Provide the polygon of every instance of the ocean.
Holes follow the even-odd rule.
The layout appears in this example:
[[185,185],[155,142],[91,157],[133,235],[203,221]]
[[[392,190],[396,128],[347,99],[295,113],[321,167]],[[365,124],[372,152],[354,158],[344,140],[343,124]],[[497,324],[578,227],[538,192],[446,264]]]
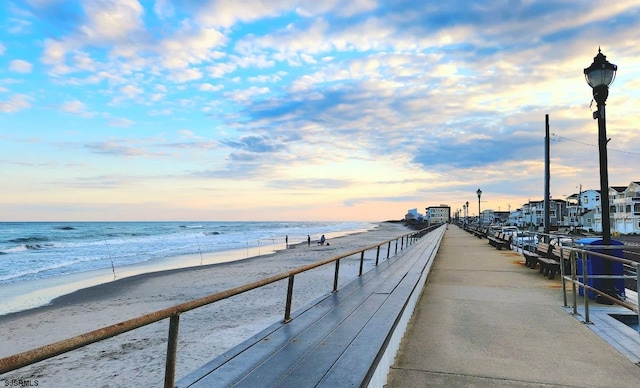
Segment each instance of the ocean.
[[[167,258],[188,255],[202,256],[206,254],[236,251],[235,259],[273,252],[277,247],[284,248],[286,235],[290,244],[306,243],[308,234],[315,241],[323,234],[334,237],[352,232],[363,231],[373,228],[375,224],[363,222],[2,222],[0,226],[0,294],[3,285],[24,282],[31,282],[99,270],[110,269],[115,277],[123,268],[142,263],[150,264]],[[236,253],[246,251],[246,255]],[[196,261],[190,265],[199,265]]]

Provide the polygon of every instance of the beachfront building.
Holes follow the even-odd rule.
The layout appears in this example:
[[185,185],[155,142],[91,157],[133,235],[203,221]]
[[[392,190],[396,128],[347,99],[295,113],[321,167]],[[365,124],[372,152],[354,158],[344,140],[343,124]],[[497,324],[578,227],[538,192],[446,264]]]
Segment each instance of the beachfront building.
[[446,223],[450,222],[451,218],[451,210],[449,206],[444,204],[439,205],[441,206],[431,206],[426,208],[426,216],[428,221],[430,225],[437,224]]
[[624,234],[640,233],[640,181],[631,181],[628,186],[616,187],[611,187],[609,191],[611,209],[610,213],[611,219],[611,228],[613,232]]
[[[518,218],[515,225],[521,227],[530,227],[535,228],[544,227],[545,208],[544,201],[530,201],[527,203],[522,205],[521,213]],[[549,206],[550,204],[549,214],[550,230],[556,229],[560,226],[564,225],[567,212],[567,201],[558,199],[550,199]]]
[[481,211],[480,219],[480,223],[483,225],[493,224],[495,219],[495,212],[490,209],[486,209]]
[[419,222],[423,222],[424,220],[424,215],[418,213],[417,208],[413,208],[415,209],[410,209],[408,210],[406,216],[405,214],[405,219],[406,221],[410,221],[414,220]]
[[509,221],[508,221],[510,226],[517,226],[520,228],[524,226],[524,218],[523,213],[524,215],[522,208],[520,208],[510,212],[509,217]]

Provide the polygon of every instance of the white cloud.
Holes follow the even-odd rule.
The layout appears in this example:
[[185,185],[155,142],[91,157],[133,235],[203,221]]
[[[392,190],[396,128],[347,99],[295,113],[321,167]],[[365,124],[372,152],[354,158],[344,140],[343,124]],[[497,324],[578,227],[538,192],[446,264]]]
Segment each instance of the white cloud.
[[30,63],[26,61],[22,60],[12,60],[10,63],[9,69],[12,71],[25,74],[31,72],[33,67],[34,66]]
[[246,101],[250,100],[255,96],[266,94],[270,92],[270,89],[267,87],[250,87],[250,88],[239,90],[235,90],[225,94],[231,98],[236,101]]
[[181,71],[177,71],[172,73],[168,76],[168,79],[175,82],[180,83],[197,80],[203,77],[202,73],[198,69],[190,68]]
[[13,94],[8,101],[0,101],[0,112],[9,113],[14,113],[31,107],[31,104],[29,103],[30,97],[22,94]]
[[3,55],[6,49],[4,45],[0,42],[0,55]]
[[109,120],[108,124],[109,126],[118,127],[127,127],[131,126],[134,122],[131,120],[124,118],[114,118],[110,120]]
[[217,63],[207,68],[209,76],[215,78],[222,78],[227,74],[231,73],[237,69],[237,65],[232,63]]
[[202,91],[218,91],[224,88],[223,87],[222,85],[215,85],[215,86],[209,83],[204,83],[200,85],[199,90]]
[[140,3],[136,0],[102,0],[82,3],[86,16],[87,16],[86,23],[80,26],[79,30],[82,35],[91,42],[97,43],[100,42],[128,42],[131,34],[142,30],[144,26],[142,19],[144,11]]
[[275,16],[291,8],[297,2],[293,0],[251,0],[237,1],[213,0],[208,3],[198,12],[197,17],[198,21],[205,25],[221,27],[230,27],[239,22],[246,22]]
[[128,85],[121,88],[120,87],[120,92],[125,96],[131,99],[135,98],[139,95],[143,93],[142,89],[132,85]]
[[172,37],[165,39],[159,43],[157,50],[162,57],[162,64],[169,69],[185,68],[192,64],[198,64],[222,57],[225,54],[215,51],[214,49],[225,44],[227,39],[223,34],[216,30],[211,28],[195,29],[190,26],[186,26]]
[[86,118],[95,116],[95,113],[88,111],[86,104],[78,100],[69,101],[61,104],[60,109],[65,112],[68,113]]

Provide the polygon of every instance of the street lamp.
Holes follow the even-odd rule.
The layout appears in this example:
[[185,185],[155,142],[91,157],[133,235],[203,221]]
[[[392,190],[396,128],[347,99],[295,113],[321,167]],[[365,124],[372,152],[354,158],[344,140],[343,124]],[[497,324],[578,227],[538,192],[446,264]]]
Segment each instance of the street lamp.
[[[600,179],[602,218],[602,244],[605,246],[611,245],[610,214],[607,156],[606,118],[605,109],[606,101],[609,91],[609,86],[615,78],[617,70],[617,66],[607,61],[606,56],[602,54],[599,47],[598,53],[594,58],[593,62],[589,67],[584,69],[585,79],[593,91],[593,97],[597,104],[597,112],[593,112],[593,118],[598,120],[598,137],[600,169]],[[603,281],[603,291],[610,296],[617,297],[613,279],[606,277]],[[612,276],[612,263],[608,260],[604,260],[603,270],[605,275]]]
[[468,222],[469,210],[469,203],[467,200],[466,203],[467,215],[466,213],[467,220]]
[[478,225],[482,224],[480,222],[480,200],[482,192],[479,187],[477,191],[476,192],[476,193],[478,197]]

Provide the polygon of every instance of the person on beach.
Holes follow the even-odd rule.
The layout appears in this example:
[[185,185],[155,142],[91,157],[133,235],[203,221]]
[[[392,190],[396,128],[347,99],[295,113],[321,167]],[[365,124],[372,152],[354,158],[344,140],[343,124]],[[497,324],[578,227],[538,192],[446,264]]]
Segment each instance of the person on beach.
[[326,240],[324,233],[321,237],[319,242],[317,243],[320,245],[324,245]]
[[307,236],[308,245],[310,248],[310,244],[311,240],[310,235]]
[[285,238],[285,242],[287,249],[288,247],[288,235],[286,235]]

